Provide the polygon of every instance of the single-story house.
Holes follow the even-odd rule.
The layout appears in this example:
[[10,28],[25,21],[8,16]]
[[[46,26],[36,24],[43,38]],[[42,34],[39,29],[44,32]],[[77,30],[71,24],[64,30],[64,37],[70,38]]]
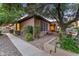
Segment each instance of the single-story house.
[[52,22],[51,22],[45,18],[39,15],[33,14],[35,15],[31,15],[22,17],[21,18],[15,25],[16,31],[20,31],[24,28],[23,27],[31,25],[29,26],[33,26],[33,27],[38,25],[39,27],[40,25],[40,31],[39,35],[42,36],[43,36],[47,33],[56,31],[56,23]]

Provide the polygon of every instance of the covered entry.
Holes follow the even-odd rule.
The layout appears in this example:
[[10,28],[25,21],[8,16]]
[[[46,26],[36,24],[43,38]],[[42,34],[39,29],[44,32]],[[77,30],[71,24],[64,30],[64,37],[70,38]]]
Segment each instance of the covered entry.
[[50,26],[50,30],[51,32],[55,32],[56,28],[56,24],[55,23],[51,23]]

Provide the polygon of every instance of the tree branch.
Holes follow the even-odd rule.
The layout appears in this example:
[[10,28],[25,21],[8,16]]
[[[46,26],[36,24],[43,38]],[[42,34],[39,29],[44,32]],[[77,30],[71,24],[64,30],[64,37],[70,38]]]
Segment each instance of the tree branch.
[[76,13],[76,15],[74,19],[64,24],[67,26],[74,22],[78,21],[79,19],[79,6],[78,9]]
[[53,18],[56,19],[57,23],[59,23],[59,19],[55,16],[57,15],[54,16],[48,8],[48,12],[49,12],[52,17],[53,15],[52,20]]
[[62,10],[61,9],[61,5],[62,4],[58,3],[56,8],[58,16],[58,18],[61,24],[64,24],[63,20],[63,16],[64,14]]

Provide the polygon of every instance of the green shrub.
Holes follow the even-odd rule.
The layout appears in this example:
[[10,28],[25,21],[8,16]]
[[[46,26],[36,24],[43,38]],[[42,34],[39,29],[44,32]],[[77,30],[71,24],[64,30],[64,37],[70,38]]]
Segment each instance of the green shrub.
[[26,26],[28,27],[24,27],[23,31],[26,33],[30,33],[33,34],[33,27],[31,26]]
[[24,31],[26,35],[25,36],[26,41],[32,41],[33,37],[33,27],[31,26],[26,26],[28,27],[24,27],[23,31]]
[[61,28],[59,28],[58,31],[60,34],[62,32]]
[[75,38],[67,36],[63,36],[60,41],[61,45],[61,48],[71,51],[78,53],[79,53],[79,47],[78,49],[75,42]]
[[26,41],[32,41],[33,37],[34,36],[30,33],[27,33],[25,36]]

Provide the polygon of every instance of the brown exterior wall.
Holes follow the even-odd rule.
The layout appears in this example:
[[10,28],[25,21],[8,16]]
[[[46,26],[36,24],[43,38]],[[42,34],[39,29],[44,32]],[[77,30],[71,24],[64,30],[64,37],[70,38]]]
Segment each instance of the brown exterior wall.
[[29,19],[21,23],[21,30],[24,26],[28,26],[29,25],[34,27],[34,18],[30,18],[32,19]]

